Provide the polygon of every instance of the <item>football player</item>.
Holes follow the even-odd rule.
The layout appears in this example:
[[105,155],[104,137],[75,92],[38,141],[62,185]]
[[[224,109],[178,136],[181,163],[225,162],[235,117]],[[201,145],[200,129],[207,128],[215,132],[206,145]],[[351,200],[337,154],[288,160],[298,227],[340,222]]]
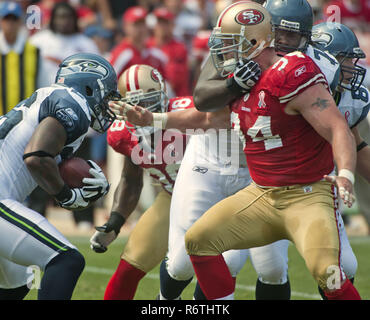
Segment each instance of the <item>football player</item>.
[[[144,169],[155,180],[162,185],[163,189],[157,196],[151,207],[143,213],[131,234],[121,256],[121,260],[106,289],[104,297],[105,300],[128,300],[133,299],[140,280],[164,258],[168,247],[169,212],[172,192],[178,169],[187,143],[186,136],[178,132],[166,133],[161,130],[155,131],[153,127],[138,128],[125,121],[116,120],[108,131],[108,143],[114,150],[124,155],[124,166],[122,170],[120,181],[116,189],[110,217],[106,224],[101,227],[97,227],[97,231],[90,240],[92,249],[97,252],[105,252],[109,244],[115,240],[122,226],[137,205],[143,185],[143,175]],[[120,77],[118,87],[123,99],[123,103],[142,106],[148,110],[161,113],[167,111],[172,113],[176,111],[194,108],[192,96],[177,97],[168,100],[166,86],[162,76],[156,69],[146,65],[134,65],[127,69]]]
[[[272,21],[275,37],[274,45],[278,55],[283,55],[297,50],[303,52],[313,59],[327,79],[331,89],[334,90],[337,86],[340,73],[339,65],[334,57],[329,54],[318,49],[309,44],[313,22],[313,15],[311,5],[305,0],[274,0],[265,2],[266,8],[272,16]],[[258,275],[256,287],[256,299],[274,299],[281,298],[285,292],[290,291],[289,281],[287,276],[288,264],[288,245],[281,245],[276,248],[278,254],[272,255],[269,251],[265,252],[269,246],[250,249],[250,256]],[[222,103],[230,102],[236,95],[240,95],[240,90],[238,84],[240,80],[237,74],[242,74],[241,67],[226,83],[227,87],[234,90],[234,96],[225,87],[224,83],[220,82],[218,74],[212,71],[214,65],[209,61],[195,89],[195,99],[200,104],[212,106]],[[352,278],[357,267],[357,260],[351,248],[344,228],[344,224],[340,215],[338,224],[341,228],[341,241],[343,253],[343,267],[347,275]],[[213,95],[205,95],[211,90]],[[286,241],[282,240],[281,244]]]
[[[268,9],[274,12],[273,19],[275,31],[279,30],[279,35],[276,39],[278,51],[284,51],[305,50],[313,58],[323,71],[332,88],[336,86],[339,73],[339,66],[334,57],[308,46],[313,20],[312,9],[306,0],[301,1],[273,1],[267,4]],[[288,299],[290,295],[290,287],[287,275],[288,264],[287,250],[289,244],[287,240],[282,240],[276,243],[250,250],[252,262],[258,274],[258,278],[256,286],[256,299]],[[257,80],[248,77],[253,75],[246,65],[242,66],[234,77],[228,79],[227,88],[221,88],[212,77],[219,79],[218,75],[213,72],[213,63],[209,61],[201,76],[196,89],[200,88],[198,96],[206,96],[209,101],[212,96],[207,93],[214,91],[212,106],[216,105],[225,98],[229,97],[229,102]],[[188,204],[190,199],[197,199],[196,195],[202,194],[200,186],[206,186],[204,192],[210,192],[214,197],[220,200],[222,197],[217,198],[217,192],[213,188],[216,184],[209,175],[202,175],[203,184],[199,183],[200,175],[195,176],[193,180],[186,178],[186,190],[193,184],[195,189],[194,196],[190,198],[187,193],[186,200]],[[175,287],[175,278],[179,278],[180,270],[189,270],[193,269],[177,257],[181,256],[177,252],[176,259],[167,259],[167,269],[176,269],[176,272],[172,271],[172,277],[167,273],[167,286]],[[344,233],[343,243],[348,245],[343,245],[347,254],[343,255],[350,258],[345,259],[344,267],[346,271],[358,265]],[[193,206],[181,206],[183,211],[190,211],[186,214],[182,212],[178,230],[176,234],[181,234],[180,230],[186,230],[183,225],[184,216],[194,217]],[[191,137],[188,149],[189,154],[193,144],[195,150],[200,150],[198,146],[206,143],[204,136]],[[188,165],[188,173],[183,175],[189,178],[192,174],[191,167],[200,164],[188,156],[184,160],[182,166]],[[213,168],[217,162],[219,169],[224,169],[225,164],[215,157],[206,159],[201,158],[202,151],[198,151],[198,158],[212,163]],[[197,218],[212,205],[213,197],[208,197],[208,206],[202,201],[203,207],[197,204]],[[176,199],[181,197],[184,192],[179,190],[177,197],[177,189],[181,188],[182,184],[178,183],[175,188],[173,199],[173,203],[176,203]],[[199,83],[205,81],[211,85],[204,89]],[[245,160],[241,158],[242,168],[246,167]],[[216,181],[221,181],[222,177],[227,180],[225,175],[221,175]],[[188,277],[193,273],[181,271]],[[179,171],[179,182],[182,174],[184,168]],[[180,250],[178,245],[175,245],[176,251]],[[181,291],[172,289],[172,293]],[[171,125],[175,125],[175,121],[171,121]],[[167,291],[164,287],[160,291]],[[281,23],[285,28],[280,28]],[[178,287],[182,286],[180,281]],[[249,169],[244,168],[244,172]],[[343,221],[339,224],[343,226]],[[173,263],[176,267],[172,267]]]
[[[340,73],[340,69],[339,65],[333,56],[314,47],[310,44],[313,22],[313,12],[311,7],[307,0],[267,0],[264,6],[269,12],[271,16],[275,38],[274,45],[277,54],[282,56],[290,52],[299,51],[303,52],[315,62],[325,76],[333,92],[337,86]],[[256,296],[263,296],[268,292],[273,292],[277,291],[281,284],[279,278],[266,280],[266,274],[269,274],[264,270],[270,266],[265,263],[266,258],[261,248],[253,249],[250,250],[251,258],[254,264],[260,272],[256,288]],[[342,263],[344,271],[348,277],[352,282],[357,266],[357,261],[348,240],[341,214],[339,220],[342,257]],[[277,269],[281,268],[287,271],[288,252],[287,247],[281,247],[280,258],[272,263]],[[326,295],[322,295],[324,299]]]
[[[118,96],[116,75],[114,70],[106,60],[96,54],[76,54],[65,59],[60,65],[54,85],[36,90],[28,99],[22,101],[9,112],[0,118],[0,182],[2,186],[0,193],[0,226],[1,232],[0,261],[6,261],[1,267],[2,298],[22,299],[27,291],[25,287],[30,274],[28,270],[28,266],[38,266],[44,273],[38,293],[38,299],[70,299],[76,284],[85,264],[83,256],[64,236],[41,215],[23,205],[25,199],[37,185],[53,196],[62,207],[70,210],[83,209],[108,192],[109,185],[102,171],[94,162],[90,161],[92,178],[84,179],[84,187],[71,189],[62,179],[58,170],[58,163],[61,159],[70,157],[79,147],[90,127],[100,133],[105,132],[115,118],[108,105],[109,100]],[[19,275],[13,275],[16,269]]]
[[[370,183],[370,148],[360,135],[357,126],[368,116],[370,105],[370,98],[369,91],[362,84],[366,71],[367,70],[357,64],[358,60],[365,58],[365,54],[360,47],[358,40],[353,31],[343,24],[333,23],[326,22],[314,26],[312,40],[314,44],[334,55],[340,63],[341,71],[339,83],[333,95],[340,112],[344,115],[355,138],[357,149],[357,155],[356,172]],[[350,251],[346,249],[349,245],[348,239],[345,235],[343,238],[343,264],[348,264],[348,255]],[[344,267],[345,273],[351,281],[354,281],[354,277],[357,267],[357,260],[356,263],[352,264],[352,268]],[[345,234],[343,223],[340,229],[341,233]],[[321,289],[319,288],[320,293],[325,300],[325,297]]]
[[[173,219],[170,220],[170,203],[173,208],[171,197],[173,187],[185,148],[186,140],[185,136],[178,131],[164,131],[162,136],[157,136],[157,146],[154,150],[151,144],[156,139],[152,115],[169,117],[165,124],[159,118],[156,124],[160,129],[173,128],[171,121],[177,123],[177,128],[184,131],[188,128],[202,128],[207,129],[220,126],[225,127],[229,122],[229,114],[225,117],[209,118],[206,113],[199,112],[194,107],[192,97],[178,97],[167,101],[166,92],[162,77],[158,71],[148,66],[142,65],[137,65],[128,69],[121,77],[119,81],[119,87],[121,94],[126,98],[111,105],[121,111],[120,106],[136,105],[133,107],[140,110],[139,118],[148,116],[150,121],[136,122],[145,128],[137,128],[126,121],[116,121],[108,132],[108,142],[116,151],[125,155],[125,162],[120,183],[115,193],[111,216],[108,222],[94,234],[91,240],[92,249],[98,252],[104,252],[109,244],[116,238],[119,231],[126,219],[136,206],[141,190],[142,170],[146,169],[164,188],[154,203],[142,216],[132,232],[122,254],[120,263],[110,281],[105,292],[104,299],[133,299],[139,281],[165,257],[168,247],[168,230],[173,225]],[[243,266],[245,259],[241,259],[243,252],[234,250],[230,253],[225,252],[225,259],[231,270],[239,269]],[[169,150],[178,154],[175,163],[169,163],[164,160]],[[143,157],[152,161],[141,162],[136,160],[138,151],[143,152]],[[169,139],[171,133],[178,137],[179,146]],[[234,179],[229,181],[228,187],[238,189],[233,185],[237,180],[235,176]],[[249,174],[240,177],[240,181],[249,180]],[[188,278],[180,283],[188,284]],[[118,119],[127,119],[121,114]],[[191,195],[186,192],[190,199]]]
[[[327,80],[313,60],[300,52],[290,53],[281,58],[277,56],[274,49],[262,45],[266,35],[261,33],[261,24],[271,19],[268,11],[262,7],[252,9],[249,1],[235,3],[224,10],[220,16],[214,33],[215,45],[210,48],[215,66],[222,77],[233,73],[240,58],[253,58],[260,66],[263,71],[261,78],[251,91],[233,103],[236,128],[240,130],[248,165],[253,181],[251,185],[217,204],[204,214],[185,234],[186,247],[201,287],[208,299],[221,299],[230,297],[234,290],[234,282],[220,254],[227,249],[247,248],[265,245],[281,239],[287,239],[293,242],[304,259],[309,270],[329,299],[360,299],[358,292],[344,274],[340,262],[340,248],[337,222],[336,189],[332,184],[333,180],[345,204],[352,207],[355,161],[356,163],[355,142],[343,116],[339,112],[329,91]],[[329,270],[334,270],[337,281],[332,285]],[[338,167],[338,176],[334,176],[334,159]],[[198,108],[210,111],[199,103]]]

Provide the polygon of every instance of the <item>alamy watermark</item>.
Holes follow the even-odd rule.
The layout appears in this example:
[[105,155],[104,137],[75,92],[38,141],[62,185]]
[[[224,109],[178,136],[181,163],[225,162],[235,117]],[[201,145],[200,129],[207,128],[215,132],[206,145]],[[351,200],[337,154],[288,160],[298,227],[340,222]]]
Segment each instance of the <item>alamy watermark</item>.
[[[153,164],[158,165],[162,164],[169,165],[181,162],[189,139],[192,136],[202,135],[202,139],[197,139],[198,144],[186,152],[193,153],[187,157],[191,158],[193,163],[200,166],[208,167],[210,161],[219,166],[221,174],[237,174],[240,164],[240,157],[244,157],[242,144],[240,142],[239,135],[235,130],[219,129],[210,129],[206,130],[200,129],[186,129],[185,134],[178,130],[173,129],[167,130],[157,130],[151,135],[142,136],[138,138],[132,135],[131,139],[140,141],[132,148],[131,157],[134,164],[139,165],[143,164],[148,165]],[[185,140],[184,136],[188,137]]]
[[41,288],[41,270],[39,266],[35,265],[31,265],[27,267],[27,271],[26,272],[28,276],[27,279],[27,285],[28,289],[37,289],[37,290]]
[[35,5],[31,5],[27,7],[26,11],[25,22],[27,29],[32,30],[37,29],[41,29],[42,27],[41,14],[41,10],[39,6]]

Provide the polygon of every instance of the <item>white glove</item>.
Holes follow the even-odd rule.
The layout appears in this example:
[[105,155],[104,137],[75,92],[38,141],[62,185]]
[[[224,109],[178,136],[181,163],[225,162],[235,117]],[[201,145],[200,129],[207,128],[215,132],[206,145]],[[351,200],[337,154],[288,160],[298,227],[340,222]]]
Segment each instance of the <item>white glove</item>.
[[88,171],[94,178],[85,178],[81,181],[85,184],[82,188],[69,189],[68,187],[64,187],[62,192],[60,196],[57,196],[57,199],[61,207],[71,210],[81,210],[86,208],[90,206],[90,204],[106,194],[109,190],[109,184],[104,174],[99,166],[94,162],[88,159],[88,162],[92,168]]
[[102,253],[106,251],[109,244],[113,242],[117,237],[123,224],[125,223],[125,218],[119,213],[113,211],[108,221],[102,226],[96,228],[97,232],[91,237],[90,241],[90,245],[91,249],[98,253]]
[[118,234],[116,234],[114,230],[111,231],[107,233],[105,232],[96,231],[90,240],[90,245],[91,249],[98,253],[102,253],[106,251],[109,244],[111,243],[117,238]]
[[101,197],[108,193],[110,186],[103,172],[99,166],[95,162],[91,160],[86,160],[92,168],[88,172],[95,178],[85,178],[81,181],[86,185],[82,189],[84,193],[88,193],[87,197],[89,201],[95,201]]
[[80,210],[84,209],[88,207],[92,201],[88,200],[91,198],[95,195],[95,192],[88,192],[83,190],[83,188],[73,188],[75,189],[70,189],[71,193],[71,196],[67,199],[63,201],[59,201],[60,206],[66,209],[73,210]]

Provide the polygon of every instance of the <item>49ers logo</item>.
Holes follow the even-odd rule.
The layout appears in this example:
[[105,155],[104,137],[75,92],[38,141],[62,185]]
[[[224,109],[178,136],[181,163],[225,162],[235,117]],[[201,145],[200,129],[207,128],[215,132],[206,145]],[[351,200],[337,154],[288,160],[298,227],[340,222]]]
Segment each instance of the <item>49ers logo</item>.
[[236,15],[235,19],[237,23],[244,25],[255,25],[260,23],[264,20],[264,16],[263,13],[257,10],[253,9],[246,9],[242,11],[241,11]]
[[155,69],[154,68],[151,72],[151,78],[156,82],[160,82],[160,76],[159,72]]

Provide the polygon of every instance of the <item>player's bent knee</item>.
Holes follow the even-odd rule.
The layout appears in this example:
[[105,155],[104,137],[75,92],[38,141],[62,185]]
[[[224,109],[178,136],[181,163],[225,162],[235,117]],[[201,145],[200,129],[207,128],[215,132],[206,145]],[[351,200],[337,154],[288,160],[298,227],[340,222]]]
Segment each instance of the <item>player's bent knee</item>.
[[81,274],[85,266],[85,260],[83,256],[78,250],[74,249],[70,249],[65,252],[63,252],[59,254],[55,257],[46,265],[46,270],[49,266],[57,264],[61,266],[66,270],[75,274]]
[[185,247],[189,255],[215,255],[220,254],[220,252],[213,244],[209,239],[206,233],[201,233],[195,228],[191,228],[186,232],[185,237]]
[[194,275],[194,270],[191,262],[188,256],[186,256],[186,259],[182,259],[174,261],[170,261],[170,259],[167,263],[167,271],[170,276],[174,279],[176,280],[185,281],[191,279]]
[[285,266],[277,264],[277,265],[267,265],[262,268],[262,270],[258,270],[258,277],[261,282],[268,284],[282,284],[287,282],[287,269]]
[[338,261],[323,258],[321,261],[319,260],[309,263],[308,264],[306,260],[306,264],[311,274],[317,282],[320,287],[324,290],[327,289],[330,284],[336,282],[340,282],[341,276],[341,270],[338,265]]

